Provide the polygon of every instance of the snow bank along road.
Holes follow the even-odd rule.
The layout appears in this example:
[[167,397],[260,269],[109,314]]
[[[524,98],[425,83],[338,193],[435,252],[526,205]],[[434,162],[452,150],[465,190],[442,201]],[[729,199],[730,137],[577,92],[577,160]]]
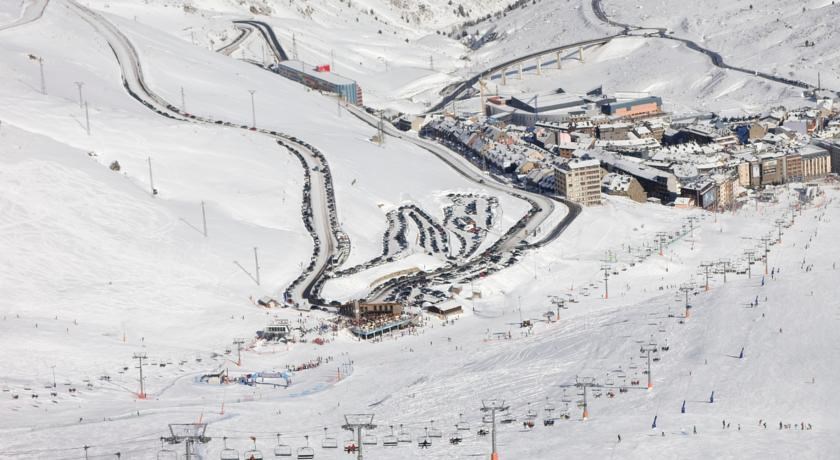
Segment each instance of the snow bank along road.
[[262,34],[275,56],[281,61],[288,60],[288,56],[276,36],[272,28],[266,23],[260,21],[250,20],[233,21],[238,26],[244,26],[256,29]]
[[[302,213],[306,227],[314,243],[314,251],[309,265],[286,291],[286,297],[300,302],[321,303],[319,294],[323,273],[341,263],[341,257],[334,257],[337,248],[339,255],[349,254],[349,238],[339,230],[331,177],[328,165],[324,157],[315,147],[292,136],[272,131],[203,118],[182,112],[151,90],[146,83],[136,50],[126,36],[101,15],[71,0],[68,5],[105,38],[114,53],[122,72],[123,84],[129,94],[150,109],[165,117],[188,122],[212,124],[247,129],[274,137],[280,145],[285,147],[300,160],[306,176]],[[312,173],[319,170],[319,174]]]
[[238,49],[241,44],[249,37],[253,31],[253,29],[249,27],[244,27],[239,25],[235,25],[236,29],[240,32],[238,36],[233,40],[229,43],[216,50],[216,52],[229,56]]

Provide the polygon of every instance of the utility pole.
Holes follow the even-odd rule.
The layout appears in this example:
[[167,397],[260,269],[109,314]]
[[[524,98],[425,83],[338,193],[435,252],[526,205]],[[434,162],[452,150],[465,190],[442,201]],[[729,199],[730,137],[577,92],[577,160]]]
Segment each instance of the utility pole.
[[203,200],[201,203],[202,214],[203,226],[203,234],[205,238],[208,236],[207,227],[206,216],[205,203]]
[[505,404],[504,400],[491,399],[489,400],[482,400],[482,405],[481,412],[489,412],[491,415],[491,460],[499,460],[499,455],[497,449],[496,418],[496,413],[500,411],[505,411],[509,409],[509,406]]
[[241,354],[242,346],[245,342],[246,341],[242,338],[236,338],[233,340],[233,344],[236,345],[237,349],[237,360],[236,364],[237,366],[241,366]]
[[156,196],[158,193],[157,189],[154,186],[153,178],[152,165],[151,159],[152,158],[148,157],[148,166],[149,172],[150,188],[152,196],[152,197]]
[[298,55],[296,37],[294,33],[292,38],[293,40],[292,54],[293,52],[292,59],[294,60],[298,60]]
[[430,55],[429,62],[429,67],[431,71],[434,71],[434,60],[433,55]]
[[86,445],[83,446],[84,452],[84,456],[85,460],[89,460],[88,453],[88,449],[89,451],[90,446]]
[[254,96],[255,90],[248,90],[251,96],[252,116],[252,128],[256,128],[255,113],[255,105]]
[[258,248],[254,247],[255,268],[256,278],[256,282],[259,287],[260,284],[260,272],[259,274],[260,267],[258,257]]
[[56,383],[55,372],[55,365],[53,365],[49,367],[51,367],[53,383],[52,387],[55,388],[57,387]]
[[689,302],[689,293],[694,290],[693,284],[689,283],[685,283],[680,286],[679,290],[684,293],[685,297],[685,319],[688,319],[690,316],[690,309],[692,308]]
[[144,353],[136,353],[133,355],[133,359],[137,359],[139,364],[138,366],[139,370],[140,391],[138,395],[139,399],[146,399],[146,394],[144,389],[143,366],[143,360],[147,359],[147,355]]
[[43,58],[39,57],[38,59],[40,71],[41,88],[41,92],[44,96],[45,95],[47,94],[45,82],[45,80]]
[[182,103],[181,110],[186,113],[187,111],[187,107],[185,101],[185,96],[184,87],[182,86],[180,87],[181,103]]
[[363,431],[375,429],[377,427],[373,423],[374,414],[345,414],[345,424],[341,426],[344,429],[353,432],[356,437],[357,451],[356,460],[363,460]]
[[88,136],[90,136],[90,127],[89,114],[89,110],[87,101],[85,101],[84,104],[84,108],[86,123],[86,131]]
[[85,82],[77,81],[73,83],[77,86],[79,95],[79,104],[81,110],[83,107],[83,95],[82,88]]

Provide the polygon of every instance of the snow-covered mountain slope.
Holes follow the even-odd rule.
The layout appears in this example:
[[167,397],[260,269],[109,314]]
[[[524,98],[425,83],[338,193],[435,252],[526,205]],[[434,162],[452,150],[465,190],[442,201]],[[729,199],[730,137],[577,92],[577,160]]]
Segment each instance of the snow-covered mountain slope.
[[840,89],[837,42],[840,37],[836,25],[840,19],[840,4],[830,0],[815,0],[792,2],[778,0],[755,2],[749,0],[698,2],[689,3],[657,0],[603,0],[607,13],[617,21],[651,27],[666,27],[675,35],[693,39],[719,52],[729,61],[748,67],[780,75],[804,80],[816,85],[819,72],[825,87]]
[[[242,452],[255,446],[268,456],[279,441],[297,449],[309,441],[319,459],[348,458],[340,449],[320,448],[325,433],[343,443],[343,413],[374,413],[376,445],[366,446],[366,459],[457,459],[489,456],[489,439],[480,435],[482,398],[505,398],[516,421],[499,427],[501,458],[834,458],[840,427],[835,417],[838,350],[836,284],[840,254],[836,244],[840,190],[830,181],[771,248],[766,276],[759,261],[748,274],[714,275],[706,292],[701,264],[726,259],[745,268],[744,249],[763,253],[758,238],[775,234],[777,219],[789,220],[796,195],[787,187],[772,188],[776,201],[749,204],[734,214],[716,215],[608,198],[603,206],[587,209],[557,241],[523,255],[517,265],[477,279],[451,300],[465,312],[449,322],[427,315],[424,327],[379,341],[357,342],[346,330],[332,331],[329,313],[257,308],[252,299],[278,295],[310,259],[314,245],[300,218],[304,183],[302,165],[270,137],[242,128],[252,122],[250,90],[255,90],[255,125],[291,134],[319,148],[330,163],[341,226],[353,242],[348,266],[380,254],[387,212],[409,202],[439,217],[449,192],[497,196],[503,211],[496,237],[527,211],[524,203],[467,180],[426,151],[390,136],[382,147],[369,142],[375,130],[337,106],[335,101],[247,63],[213,52],[208,39],[234,33],[230,20],[258,3],[195,2],[197,13],[186,13],[182,3],[90,1],[133,43],[152,92],[198,116],[234,122],[237,126],[184,122],[160,116],[127,94],[112,47],[64,1],[53,0],[38,20],[0,31],[0,345],[3,369],[0,384],[0,459],[157,458],[170,423],[207,422],[208,443],[197,447],[201,458],[218,458],[225,445]],[[692,87],[683,100],[727,94],[703,85],[704,73],[713,70],[666,46],[627,39],[588,53],[584,64],[570,64],[562,86],[590,86],[608,75],[614,89],[626,89],[616,69],[634,57],[648,63],[671,51],[692,75],[668,85]],[[382,100],[399,98],[404,84],[384,82],[399,72],[420,93],[458,75],[432,74],[420,84],[409,66],[395,65],[367,80]],[[317,341],[269,344],[251,340],[274,314],[304,329],[322,328]],[[300,54],[318,50],[324,59],[353,25],[326,36],[337,23],[326,14],[336,3],[311,2],[322,25],[301,45]],[[449,53],[453,72],[466,48],[430,31],[423,48],[404,57],[421,63],[429,53]],[[291,381],[218,385],[204,377],[228,369],[231,377],[292,368]],[[610,398],[606,388],[588,393],[589,420],[583,421],[575,377],[589,377],[629,389]],[[347,40],[365,54],[365,66],[377,60],[374,21]],[[678,98],[679,92],[656,83],[678,77],[640,68],[629,81]],[[279,1],[270,4],[277,24],[309,24]],[[789,97],[782,89],[744,83],[746,97]],[[545,322],[551,295],[571,299],[558,322]],[[656,353],[648,391],[640,346],[670,347]],[[331,295],[349,297],[366,290],[367,278],[332,287]],[[262,283],[258,287],[233,261],[252,271],[253,247],[259,248]],[[408,433],[411,441],[394,448],[381,446],[391,427]],[[418,254],[389,267],[443,263],[440,257]],[[143,380],[149,399],[140,399],[135,354],[146,354]],[[428,450],[416,444],[430,426],[444,431]],[[680,285],[693,281],[691,317],[686,319]],[[653,238],[661,231],[679,235],[657,256]],[[459,419],[472,427],[458,446],[448,443]],[[406,52],[399,34],[389,42],[389,64]],[[75,81],[81,83],[90,118],[89,136]],[[207,205],[208,237],[201,235],[201,201]],[[548,428],[541,421],[566,411],[569,417]],[[442,13],[428,24],[449,25],[455,16]],[[159,195],[150,197],[149,157]],[[41,92],[38,58],[43,58],[46,95]],[[604,260],[612,263],[608,287],[602,282]],[[22,16],[3,4],[7,24]],[[730,76],[720,76],[721,89],[740,84]],[[562,12],[576,5],[544,1]],[[536,413],[534,429],[524,426],[530,410]],[[686,228],[688,216],[699,218],[691,235]],[[236,337],[246,339],[238,365]],[[581,9],[580,24],[592,20],[589,10]],[[525,91],[528,79],[510,86]]]

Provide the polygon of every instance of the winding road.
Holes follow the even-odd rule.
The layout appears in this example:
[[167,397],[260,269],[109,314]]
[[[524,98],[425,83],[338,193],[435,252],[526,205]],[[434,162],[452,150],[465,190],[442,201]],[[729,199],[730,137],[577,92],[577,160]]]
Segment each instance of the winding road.
[[37,20],[41,18],[45,9],[50,1],[48,0],[25,0],[24,6],[18,19],[8,24],[0,25],[0,31],[1,31],[17,27]]
[[123,85],[130,95],[148,108],[165,117],[186,122],[206,124],[216,126],[238,127],[273,137],[300,160],[305,173],[307,188],[304,192],[303,215],[305,223],[314,243],[314,252],[309,265],[286,291],[286,297],[304,309],[313,304],[325,304],[320,298],[320,287],[323,283],[324,273],[339,265],[349,252],[350,239],[339,230],[330,170],[325,158],[315,147],[290,135],[264,129],[250,128],[229,122],[183,113],[152,90],[146,82],[138,53],[129,39],[116,27],[100,14],[71,0],[66,3],[73,10],[104,38],[115,55],[121,70]]
[[647,27],[622,23],[610,19],[606,13],[603,6],[603,0],[591,0],[592,9],[596,17],[603,22],[611,26],[623,28],[626,32],[644,30],[656,30],[656,35],[644,35],[646,36],[666,39],[680,42],[686,45],[690,49],[704,54],[709,57],[713,65],[723,69],[735,71],[764,79],[778,83],[784,84],[808,90],[814,90],[815,86],[798,80],[785,78],[752,69],[730,65],[726,63],[721,55],[717,52],[704,47],[691,40],[674,36],[668,33],[667,28],[655,27]]

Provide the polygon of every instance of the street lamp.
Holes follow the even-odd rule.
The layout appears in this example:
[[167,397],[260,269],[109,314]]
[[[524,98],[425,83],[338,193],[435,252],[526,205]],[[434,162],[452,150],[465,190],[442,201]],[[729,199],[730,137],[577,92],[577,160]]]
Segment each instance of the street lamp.
[[73,83],[78,87],[80,109],[84,108],[83,107],[83,101],[82,88],[85,82],[77,81]]
[[256,128],[255,113],[255,107],[254,96],[255,90],[247,90],[250,94],[251,98],[252,114],[252,128]]

